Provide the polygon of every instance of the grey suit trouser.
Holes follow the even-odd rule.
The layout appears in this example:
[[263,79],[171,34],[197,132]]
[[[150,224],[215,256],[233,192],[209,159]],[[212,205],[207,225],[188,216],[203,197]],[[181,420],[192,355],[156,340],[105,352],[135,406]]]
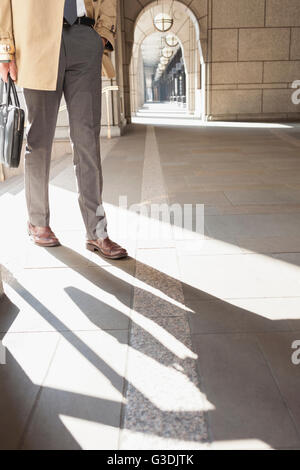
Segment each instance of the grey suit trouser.
[[79,203],[86,229],[86,235],[88,239],[107,238],[107,226],[105,213],[102,204],[102,188],[103,184],[100,153],[101,99],[101,72],[103,48],[103,43],[101,38],[95,30],[89,26],[76,24],[71,27],[63,27],[56,91],[47,91],[27,89],[23,90],[28,113],[27,143],[25,157],[25,184],[26,198],[29,215],[29,221],[35,226],[49,226],[50,222],[49,197],[48,193],[50,164],[52,147],[61,99],[64,94],[69,116],[70,130],[70,138],[73,150],[73,158],[79,195]]

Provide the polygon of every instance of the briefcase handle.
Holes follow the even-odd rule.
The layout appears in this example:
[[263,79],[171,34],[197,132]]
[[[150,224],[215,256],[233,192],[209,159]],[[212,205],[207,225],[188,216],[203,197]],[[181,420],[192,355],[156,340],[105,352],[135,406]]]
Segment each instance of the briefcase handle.
[[[19,108],[20,108],[20,104],[15,84],[10,75],[9,73],[8,76],[8,81],[5,85],[6,95],[6,106],[8,106],[12,104],[11,93],[12,92],[14,98],[15,106]],[[3,99],[3,85],[4,83],[1,79],[1,103]]]

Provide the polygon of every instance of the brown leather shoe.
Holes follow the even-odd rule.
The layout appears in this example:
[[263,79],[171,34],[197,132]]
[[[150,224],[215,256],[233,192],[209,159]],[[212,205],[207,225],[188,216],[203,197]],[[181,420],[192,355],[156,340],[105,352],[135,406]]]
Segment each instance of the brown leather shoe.
[[33,243],[39,246],[44,247],[55,247],[60,246],[60,242],[52,231],[50,227],[47,227],[35,226],[30,223],[28,223],[28,233]]
[[107,238],[104,239],[92,240],[88,240],[86,246],[89,251],[100,254],[106,258],[113,259],[119,259],[126,258],[128,255],[127,251],[116,243]]

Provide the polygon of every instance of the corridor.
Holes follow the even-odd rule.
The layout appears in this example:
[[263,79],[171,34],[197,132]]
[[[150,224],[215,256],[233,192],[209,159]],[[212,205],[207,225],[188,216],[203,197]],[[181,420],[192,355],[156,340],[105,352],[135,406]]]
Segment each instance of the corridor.
[[[127,260],[107,261],[85,250],[83,226],[79,210],[71,155],[53,163],[51,179],[51,225],[63,244],[60,248],[42,249],[30,244],[26,232],[26,210],[22,177],[13,177],[0,185],[1,235],[0,256],[5,295],[0,302],[0,337],[5,348],[6,364],[0,365],[0,442],[3,449],[271,449],[300,448],[300,367],[293,358],[295,340],[300,344],[300,126],[296,124],[215,123],[168,126],[163,115],[158,125],[151,124],[151,110],[144,109],[123,137],[102,141],[105,204],[111,238],[127,247],[130,256]],[[158,205],[204,205],[204,231],[196,231],[194,225],[180,229],[174,220],[166,223],[150,217],[148,208]]]

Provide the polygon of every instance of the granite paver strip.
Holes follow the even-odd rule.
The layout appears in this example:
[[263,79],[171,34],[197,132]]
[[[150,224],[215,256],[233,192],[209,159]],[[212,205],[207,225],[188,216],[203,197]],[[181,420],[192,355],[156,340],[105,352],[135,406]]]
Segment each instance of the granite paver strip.
[[[181,283],[178,279],[141,262],[137,262],[131,329],[130,333],[127,378],[127,388],[123,427],[120,444],[120,449],[178,449],[187,448],[191,449],[204,448],[207,442],[207,432],[204,414],[205,402],[204,397],[199,387],[196,362],[197,356],[193,353],[190,332]],[[142,193],[142,202],[146,201],[149,205],[159,193],[161,203],[168,203],[167,193],[163,177],[154,127],[148,127],[146,141]]]

